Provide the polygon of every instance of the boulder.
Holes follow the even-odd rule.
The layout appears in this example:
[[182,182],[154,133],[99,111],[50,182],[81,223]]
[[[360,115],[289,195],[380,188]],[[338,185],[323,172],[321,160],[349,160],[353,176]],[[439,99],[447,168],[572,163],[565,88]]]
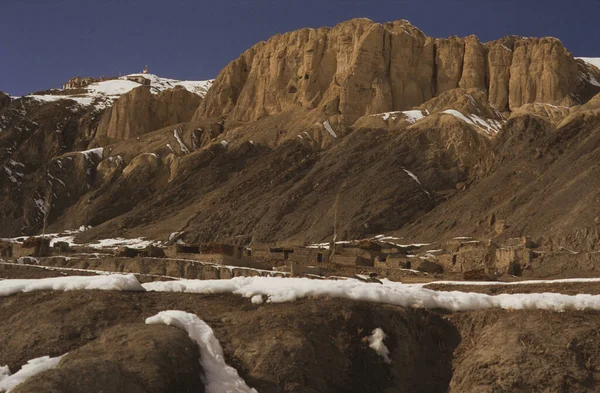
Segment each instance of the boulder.
[[201,380],[202,370],[200,365],[198,345],[190,339],[185,332],[174,327],[158,325],[131,324],[133,325],[118,325],[103,332],[99,338],[67,354],[60,362],[57,368],[32,376],[12,391],[16,393],[37,392],[66,392],[89,391],[109,393],[116,393],[125,391],[136,393],[179,392],[183,393],[204,392],[204,384]]

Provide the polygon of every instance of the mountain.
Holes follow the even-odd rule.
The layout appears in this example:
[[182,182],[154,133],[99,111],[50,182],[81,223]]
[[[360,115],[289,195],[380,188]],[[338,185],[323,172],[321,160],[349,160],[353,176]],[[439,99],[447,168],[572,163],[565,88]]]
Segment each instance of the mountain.
[[[92,229],[80,235],[81,240],[117,236],[167,239],[171,233],[185,231],[199,241],[242,239],[259,242],[301,243],[328,241],[336,229],[338,238],[353,239],[384,233],[398,233],[407,238],[434,241],[453,236],[474,235],[500,239],[528,234],[551,246],[598,248],[595,198],[598,118],[600,111],[600,71],[592,58],[574,58],[558,39],[509,36],[485,44],[472,37],[431,38],[405,20],[381,24],[365,19],[354,19],[331,28],[305,29],[275,36],[252,47],[225,67],[213,82],[178,82],[143,73],[91,84],[84,89],[48,91],[0,103],[0,185],[0,237],[40,232],[50,189],[53,199],[48,214],[49,230],[58,231],[92,225]],[[151,80],[150,88],[126,79],[140,76]],[[490,223],[506,222],[506,231],[497,234]]]

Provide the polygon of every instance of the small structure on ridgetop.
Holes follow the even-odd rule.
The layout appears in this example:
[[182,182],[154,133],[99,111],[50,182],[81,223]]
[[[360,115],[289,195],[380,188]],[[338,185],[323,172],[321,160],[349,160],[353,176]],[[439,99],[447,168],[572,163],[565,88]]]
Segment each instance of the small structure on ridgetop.
[[147,74],[149,73],[148,66],[146,65],[143,70],[143,74]]
[[135,75],[129,75],[125,77],[128,80],[133,81],[140,84],[144,86],[150,86],[151,84],[151,80],[139,74]]

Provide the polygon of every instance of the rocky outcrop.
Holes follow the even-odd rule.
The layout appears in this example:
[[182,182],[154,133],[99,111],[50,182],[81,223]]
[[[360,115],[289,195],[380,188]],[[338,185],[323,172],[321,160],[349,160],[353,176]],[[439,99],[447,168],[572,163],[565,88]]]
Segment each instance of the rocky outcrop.
[[549,104],[533,103],[535,104],[527,104],[522,106],[513,112],[510,117],[520,116],[524,114],[531,114],[539,116],[549,121],[555,125],[558,125],[563,119],[569,115],[570,111],[570,107],[561,106],[557,106]]
[[0,110],[10,105],[11,100],[10,96],[9,96],[3,92],[0,91]]
[[33,376],[15,388],[14,393],[39,392],[70,392],[81,391],[83,385],[85,390],[115,393],[126,390],[133,393],[153,393],[173,391],[189,393],[206,391],[200,377],[203,373],[199,360],[198,346],[185,332],[174,327],[157,325],[151,326],[140,324],[123,324],[106,330],[95,340],[65,355],[56,368]]
[[566,50],[558,39],[549,37],[540,39],[520,39],[516,41],[512,49],[513,53],[510,71],[509,98],[509,106],[511,110],[528,103],[538,102],[570,106],[577,102],[571,95],[581,79],[578,73],[576,62],[570,53]]
[[474,35],[464,38],[432,39],[406,21],[391,22],[382,25],[366,19],[354,19],[340,24],[332,28],[304,29],[274,37],[253,47],[223,69],[194,118],[228,116],[229,121],[252,121],[299,107],[318,111],[332,122],[340,121],[348,125],[364,115],[409,109],[445,92],[458,88],[483,90],[487,95],[491,104],[501,111],[512,111],[526,104],[537,102],[570,106],[586,100],[578,94],[583,86],[590,86],[591,82],[582,77],[578,63],[556,38],[507,37],[483,45]]
[[195,111],[202,101],[201,97],[182,88],[169,89],[154,95],[148,87],[139,87],[123,95],[115,103],[111,109],[107,111],[100,121],[93,143],[94,146],[102,146],[119,141],[139,136],[152,131],[174,124],[190,121]]

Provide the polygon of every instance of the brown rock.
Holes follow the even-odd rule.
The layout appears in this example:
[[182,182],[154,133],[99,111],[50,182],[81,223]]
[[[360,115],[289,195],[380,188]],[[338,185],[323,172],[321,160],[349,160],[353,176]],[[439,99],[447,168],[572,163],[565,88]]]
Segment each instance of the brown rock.
[[549,104],[539,103],[534,103],[532,104],[526,104],[516,109],[511,115],[511,117],[516,116],[527,113],[536,115],[541,117],[555,125],[557,125],[564,119],[568,116],[570,112],[570,108],[565,106],[558,106]]
[[160,325],[150,326],[141,324],[133,325],[119,325],[107,330],[96,340],[66,355],[55,369],[33,376],[14,389],[14,393],[37,392],[66,392],[89,391],[112,393],[127,391],[132,393],[175,392],[204,392],[204,385],[201,381],[202,370],[199,361],[199,352],[197,344],[190,339],[185,332],[173,327]]
[[462,76],[463,63],[465,51],[465,47],[464,40],[454,36],[447,39],[435,39],[435,45],[436,51],[435,64],[437,77],[435,81],[437,94],[457,88]]
[[316,111],[334,123],[352,124],[362,116],[389,111],[405,110],[422,104],[431,98],[457,88],[481,90],[499,111],[515,110],[526,103],[540,102],[558,105],[571,105],[577,103],[572,96],[590,83],[581,80],[579,67],[585,67],[576,61],[556,38],[531,39],[508,37],[484,45],[474,36],[463,38],[431,39],[406,21],[389,22],[383,25],[364,19],[354,19],[340,24],[332,28],[304,29],[276,36],[251,48],[222,70],[194,118],[227,116],[229,121],[252,121],[300,107]]
[[190,121],[195,111],[202,101],[201,97],[182,88],[169,89],[156,95],[151,93],[149,87],[138,87],[123,95],[117,100],[110,110],[105,113],[101,120],[93,143],[98,146],[104,146],[108,144],[135,137],[167,126]]
[[3,92],[0,91],[0,110],[10,105],[11,100],[10,96],[9,96]]
[[488,66],[489,84],[488,88],[489,92],[489,101],[499,110],[503,112],[509,109],[508,103],[509,99],[510,79],[510,69],[513,53],[514,37],[506,37],[499,40],[490,42],[486,44],[488,51]]
[[565,49],[559,39],[547,37],[542,39],[532,38],[524,38],[516,40],[513,51],[513,55],[510,70],[509,101],[509,108],[513,110],[527,103],[539,102],[570,106],[576,103],[570,95],[579,82],[577,63],[570,53]]
[[390,31],[390,78],[392,97],[392,108],[397,109],[407,109],[420,104],[430,99],[435,93],[432,81],[434,73],[434,58],[435,40],[429,37],[406,21],[387,22],[384,27]]
[[487,90],[486,80],[487,68],[486,70],[487,62],[488,50],[479,40],[476,36],[472,35],[464,38],[464,58],[462,72],[462,76],[459,83],[459,87],[466,89],[479,89],[484,91]]

